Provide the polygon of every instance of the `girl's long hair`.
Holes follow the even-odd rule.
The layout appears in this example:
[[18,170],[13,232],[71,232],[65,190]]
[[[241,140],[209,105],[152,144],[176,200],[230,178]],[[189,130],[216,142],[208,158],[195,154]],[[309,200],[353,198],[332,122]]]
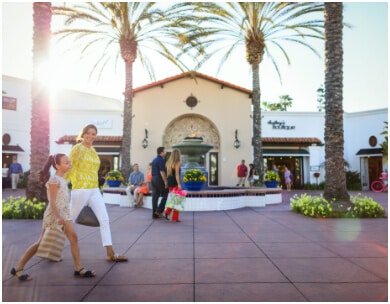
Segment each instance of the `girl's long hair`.
[[172,175],[172,172],[174,168],[177,163],[180,163],[180,157],[181,155],[179,150],[177,149],[173,149],[169,158],[166,165],[167,167],[167,173],[168,175]]
[[76,138],[76,142],[81,142],[83,140],[83,136],[87,133],[89,129],[93,128],[96,132],[97,135],[98,130],[97,132],[97,127],[93,124],[89,124],[85,126],[84,126],[82,130],[81,130],[79,134]]
[[62,157],[66,156],[65,154],[61,153],[58,154],[50,155],[47,160],[43,168],[39,173],[39,179],[41,184],[45,184],[49,179],[50,177],[50,169],[51,165],[56,171],[56,165],[60,164],[61,160]]

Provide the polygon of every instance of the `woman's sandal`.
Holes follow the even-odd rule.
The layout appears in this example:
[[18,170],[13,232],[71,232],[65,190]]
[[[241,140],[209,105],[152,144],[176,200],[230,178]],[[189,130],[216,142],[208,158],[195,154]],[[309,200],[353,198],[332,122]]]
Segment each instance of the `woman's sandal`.
[[12,268],[10,272],[11,274],[12,275],[16,277],[21,281],[28,281],[32,280],[32,277],[31,276],[27,274],[23,274],[19,276],[18,277],[17,273],[22,271],[25,269],[21,269],[17,270],[14,268]]
[[74,276],[81,277],[95,277],[96,273],[92,270],[87,270],[84,268],[82,268],[78,271],[74,270]]
[[127,262],[128,260],[129,259],[125,256],[123,256],[116,254],[112,255],[114,256],[107,256],[107,261],[114,262]]

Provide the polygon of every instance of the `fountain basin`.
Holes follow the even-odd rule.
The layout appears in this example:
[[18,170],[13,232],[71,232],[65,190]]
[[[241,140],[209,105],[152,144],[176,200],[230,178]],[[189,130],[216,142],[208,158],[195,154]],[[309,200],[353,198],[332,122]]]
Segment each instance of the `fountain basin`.
[[[282,190],[279,188],[275,189],[259,188],[228,188],[218,187],[216,188],[210,187],[205,190],[197,191],[187,191],[187,196],[184,205],[184,211],[213,211],[230,210],[248,207],[265,207],[266,205],[282,203]],[[106,204],[118,204],[122,207],[132,207],[126,193],[125,188],[107,188],[103,190],[103,198]],[[152,199],[151,195],[144,196],[144,203],[143,208],[152,209]]]

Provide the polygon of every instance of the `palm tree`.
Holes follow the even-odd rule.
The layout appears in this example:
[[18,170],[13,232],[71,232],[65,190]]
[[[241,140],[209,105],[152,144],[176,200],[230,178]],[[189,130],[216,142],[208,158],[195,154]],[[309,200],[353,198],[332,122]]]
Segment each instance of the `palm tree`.
[[39,173],[48,157],[50,149],[49,137],[50,131],[50,100],[47,85],[40,80],[40,70],[49,56],[49,51],[51,35],[51,19],[52,15],[50,2],[33,2],[33,70],[32,95],[31,139],[30,174],[28,180],[26,195],[28,199],[36,198],[40,201],[47,201],[46,188],[39,183]]
[[99,75],[106,66],[113,59],[117,62],[120,55],[125,65],[125,78],[123,124],[123,138],[121,150],[121,171],[125,178],[129,177],[131,160],[130,149],[131,145],[133,90],[133,65],[137,56],[152,78],[154,80],[154,69],[147,55],[149,50],[156,52],[170,61],[180,68],[182,72],[187,69],[181,57],[186,49],[184,45],[196,41],[195,36],[198,31],[192,26],[193,16],[186,3],[175,5],[164,11],[159,8],[157,3],[153,2],[99,2],[97,3],[85,3],[71,7],[53,7],[53,14],[65,17],[66,26],[74,25],[74,27],[68,27],[54,33],[62,39],[72,36],[75,41],[81,40],[84,45],[82,53],[101,51],[102,55],[91,71],[91,75],[97,68],[101,69]]
[[273,111],[287,111],[288,106],[289,107],[292,107],[293,98],[288,95],[282,95],[280,96],[279,97],[279,101],[274,103],[270,102],[263,101],[262,104],[266,110]]
[[[204,23],[204,36],[203,47],[209,49],[209,54],[216,54],[221,51],[225,51],[221,61],[220,68],[233,52],[241,46],[245,46],[246,52],[246,59],[250,66],[252,73],[252,102],[253,136],[252,140],[253,150],[253,164],[260,170],[261,184],[264,170],[263,166],[261,126],[261,113],[260,100],[261,96],[260,85],[260,64],[266,56],[271,60],[280,78],[281,77],[276,60],[276,54],[272,50],[283,56],[289,65],[290,59],[285,48],[285,43],[295,43],[307,47],[319,55],[304,38],[323,38],[323,18],[313,19],[319,13],[323,12],[323,3],[311,3],[307,2],[301,3],[269,2],[236,2],[232,3],[214,2],[194,2],[195,12]],[[208,55],[198,63],[202,64],[213,55]]]
[[344,141],[343,118],[343,48],[342,44],[343,16],[343,4],[340,2],[325,2],[325,9],[324,13],[325,19],[325,130],[324,134],[325,146],[325,170],[326,178],[324,192],[324,198],[330,201],[335,199],[335,207],[340,211],[349,206],[350,199],[347,191],[346,180],[346,176],[344,170]]

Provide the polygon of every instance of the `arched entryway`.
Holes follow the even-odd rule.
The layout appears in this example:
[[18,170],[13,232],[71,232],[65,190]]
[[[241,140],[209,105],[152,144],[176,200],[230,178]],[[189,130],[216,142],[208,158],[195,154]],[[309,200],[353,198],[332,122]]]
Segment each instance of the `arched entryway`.
[[215,146],[205,155],[204,155],[200,161],[205,168],[208,168],[209,176],[209,185],[218,185],[218,176],[220,140],[220,135],[214,123],[204,116],[197,114],[186,114],[175,118],[169,123],[165,129],[163,140],[163,145],[168,151],[172,149],[172,145],[181,143],[185,137],[189,137],[193,136],[198,137],[202,137],[204,142]]

